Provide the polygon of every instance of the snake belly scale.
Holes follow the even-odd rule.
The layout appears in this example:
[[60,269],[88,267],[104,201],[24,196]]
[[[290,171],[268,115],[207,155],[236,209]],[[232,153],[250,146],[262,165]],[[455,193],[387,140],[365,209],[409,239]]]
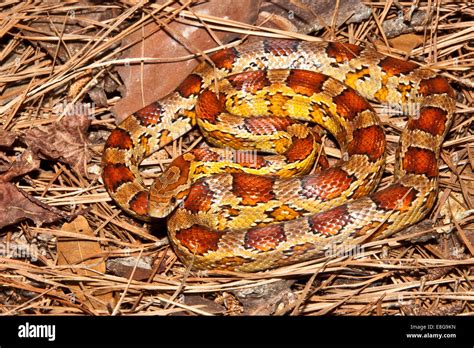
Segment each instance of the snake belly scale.
[[[217,269],[250,272],[265,270],[320,257],[329,249],[346,248],[373,239],[386,237],[422,219],[433,206],[437,194],[440,148],[452,121],[455,108],[455,94],[445,78],[414,63],[386,56],[369,48],[335,42],[308,42],[272,39],[252,42],[219,51],[210,56],[213,64],[201,63],[173,93],[129,116],[112,131],[105,145],[102,162],[104,187],[119,206],[134,217],[144,220],[168,216],[168,235],[173,248],[183,263],[197,269]],[[414,104],[416,112],[409,116],[398,145],[393,183],[375,192],[385,164],[385,133],[368,100],[393,105]],[[197,148],[174,159],[150,189],[144,185],[137,167],[144,158],[186,133],[196,124],[212,147]],[[327,129],[339,143],[344,157],[334,166],[308,175],[319,155],[318,133],[307,123],[316,123]],[[226,148],[259,151],[251,159],[239,157],[237,152],[226,152]]]

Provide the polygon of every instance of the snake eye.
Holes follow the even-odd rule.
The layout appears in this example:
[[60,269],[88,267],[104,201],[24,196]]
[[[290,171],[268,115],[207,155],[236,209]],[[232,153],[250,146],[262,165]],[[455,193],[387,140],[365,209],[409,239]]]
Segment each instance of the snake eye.
[[175,204],[177,200],[176,197],[171,197],[170,202],[171,204]]

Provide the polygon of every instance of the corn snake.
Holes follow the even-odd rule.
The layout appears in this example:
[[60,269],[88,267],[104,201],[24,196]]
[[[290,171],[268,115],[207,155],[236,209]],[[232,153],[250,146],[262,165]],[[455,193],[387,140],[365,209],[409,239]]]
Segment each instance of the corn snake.
[[[219,51],[210,56],[214,66],[202,62],[173,93],[128,117],[113,131],[106,142],[103,158],[103,181],[108,192],[121,208],[139,219],[169,216],[168,231],[170,242],[182,262],[197,269],[221,269],[251,272],[273,268],[319,257],[329,248],[356,245],[369,239],[386,237],[422,219],[434,205],[438,184],[438,162],[440,147],[452,121],[455,105],[454,92],[444,78],[413,63],[385,56],[369,48],[333,42],[304,42],[289,40],[262,40]],[[146,157],[186,133],[197,124],[208,142],[213,145],[247,150],[254,149],[271,154],[254,156],[253,160],[240,159],[233,153],[229,159],[219,148],[199,148],[176,158],[150,188],[144,187],[137,166]],[[382,173],[385,161],[385,135],[377,116],[366,99],[391,104],[419,103],[416,115],[412,115],[400,136],[393,184],[374,193]],[[326,128],[338,140],[344,157],[336,165],[315,174],[307,175],[318,155],[317,135],[304,122],[314,122]]]

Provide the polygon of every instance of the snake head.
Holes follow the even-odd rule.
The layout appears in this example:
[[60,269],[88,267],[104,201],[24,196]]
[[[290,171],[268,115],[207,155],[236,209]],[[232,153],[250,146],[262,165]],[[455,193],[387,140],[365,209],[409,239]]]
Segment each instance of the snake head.
[[148,209],[148,215],[153,218],[163,218],[167,216],[183,201],[187,194],[188,190],[185,192],[183,198],[178,198],[171,192],[162,193],[155,190],[155,184],[154,183],[150,191],[150,199]]
[[190,162],[193,158],[188,158],[184,155],[179,157],[173,161],[163,174],[156,179],[150,189],[150,193],[148,207],[148,215],[155,218],[162,218],[167,216],[185,199],[189,192],[191,185],[191,179],[189,173]]

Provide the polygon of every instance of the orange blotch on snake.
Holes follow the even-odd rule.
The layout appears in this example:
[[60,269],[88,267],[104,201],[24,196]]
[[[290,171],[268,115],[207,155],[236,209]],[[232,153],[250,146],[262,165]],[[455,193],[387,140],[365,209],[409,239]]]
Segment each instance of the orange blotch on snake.
[[211,206],[214,193],[211,191],[206,183],[202,181],[198,181],[192,186],[190,191],[184,203],[184,208],[192,212],[193,213],[197,213],[201,211],[205,212],[209,210]]
[[417,64],[387,56],[380,61],[379,65],[385,73],[389,76],[397,76],[401,74],[406,74],[414,70],[419,67]]
[[373,126],[358,129],[353,132],[353,139],[348,145],[348,151],[349,155],[360,154],[365,154],[369,157],[371,161],[375,161],[383,156],[385,149],[386,144],[384,131],[380,126],[374,125]]
[[192,95],[196,95],[200,92],[202,80],[200,76],[195,74],[191,74],[180,84],[176,90],[182,97],[187,98]]
[[103,170],[103,176],[104,184],[108,191],[113,192],[117,190],[121,185],[125,183],[134,181],[135,177],[129,168],[124,165],[106,165]]
[[455,96],[454,90],[450,86],[447,80],[443,77],[437,76],[439,77],[435,77],[428,79],[422,80],[419,84],[418,94],[425,96],[436,94],[446,94],[454,98]]
[[126,150],[132,149],[133,143],[129,133],[123,129],[117,128],[113,130],[112,131],[106,142],[105,147],[108,148],[116,148]]
[[326,52],[328,56],[335,59],[338,63],[350,60],[354,58],[362,51],[362,47],[352,44],[343,43],[335,42],[329,42],[327,47]]
[[307,176],[301,179],[301,188],[302,192],[301,194],[307,198],[314,199],[319,199],[323,201],[330,200],[335,198],[348,189],[355,178],[342,169],[334,167],[317,174]]
[[252,93],[256,92],[271,84],[266,75],[265,71],[261,70],[251,71],[244,72],[231,76],[227,78],[228,80],[236,90],[241,90],[246,91]]
[[337,113],[341,116],[353,121],[357,114],[365,110],[372,109],[371,106],[366,99],[359,95],[355,90],[347,88],[340,94],[334,97],[333,99],[337,106]]
[[202,226],[197,225],[193,225],[192,227],[182,230],[178,231],[175,236],[177,240],[193,254],[202,255],[207,252],[214,251],[218,249],[218,243],[224,232],[214,231]]
[[196,161],[205,161],[216,162],[221,160],[221,156],[217,153],[211,149],[207,148],[198,148],[200,149],[196,149],[192,150],[192,154],[194,155]]
[[330,167],[330,164],[328,159],[325,153],[324,152],[320,154],[318,160],[317,158],[317,162],[315,172],[317,172],[323,169],[326,169]]
[[430,177],[436,177],[438,174],[438,169],[436,157],[434,152],[430,150],[414,147],[409,147],[405,154],[403,158],[402,167],[407,173],[418,174],[424,174]]
[[335,235],[340,233],[341,229],[349,223],[353,218],[349,214],[346,205],[342,205],[324,212],[313,215],[308,217],[308,221],[310,225],[311,229],[314,234],[331,235]]
[[135,118],[139,121],[140,124],[146,127],[146,126],[153,125],[157,124],[161,122],[161,117],[163,110],[161,105],[157,102],[155,102],[141,109],[134,114]]
[[322,87],[324,83],[328,78],[327,76],[322,74],[310,71],[304,70],[292,69],[289,74],[286,80],[286,84],[296,93],[302,94],[308,96],[318,93],[322,91]]
[[204,90],[199,96],[198,101],[196,107],[196,114],[199,119],[205,120],[211,123],[215,123],[217,116],[225,110],[225,97],[222,95],[218,96],[214,93],[208,90]]
[[274,250],[282,242],[286,241],[286,237],[283,226],[281,225],[272,225],[252,228],[248,230],[244,238],[244,248],[249,249],[255,249],[261,251],[265,251]]
[[234,48],[228,48],[217,52],[211,55],[210,58],[214,63],[217,68],[221,69],[232,70],[234,62],[235,62],[236,58],[238,58],[238,53],[236,49]]
[[420,130],[428,133],[434,136],[442,135],[444,131],[446,126],[447,112],[441,108],[433,107],[425,107],[420,110],[420,114],[418,117],[410,119],[408,122],[408,129],[413,130]]
[[407,211],[412,203],[416,198],[417,193],[418,193],[415,189],[403,186],[399,184],[394,184],[384,189],[372,194],[370,197],[376,204],[378,208],[386,210],[390,210]]
[[275,132],[288,129],[286,128],[296,122],[290,118],[286,118],[274,116],[262,116],[260,117],[251,117],[245,118],[244,123],[246,128],[249,132],[257,135],[261,135],[272,134]]
[[137,193],[130,199],[129,204],[130,209],[136,213],[137,214],[143,216],[147,215],[148,211],[148,192],[146,191],[140,191]]
[[285,155],[290,163],[303,160],[307,158],[312,152],[314,148],[314,141],[312,136],[310,135],[302,139],[296,137],[292,137],[292,144],[285,153]]
[[243,205],[252,206],[258,203],[265,203],[274,198],[274,194],[272,190],[274,182],[273,178],[242,173],[232,173],[233,178],[232,191],[237,197],[241,197],[241,204]]

